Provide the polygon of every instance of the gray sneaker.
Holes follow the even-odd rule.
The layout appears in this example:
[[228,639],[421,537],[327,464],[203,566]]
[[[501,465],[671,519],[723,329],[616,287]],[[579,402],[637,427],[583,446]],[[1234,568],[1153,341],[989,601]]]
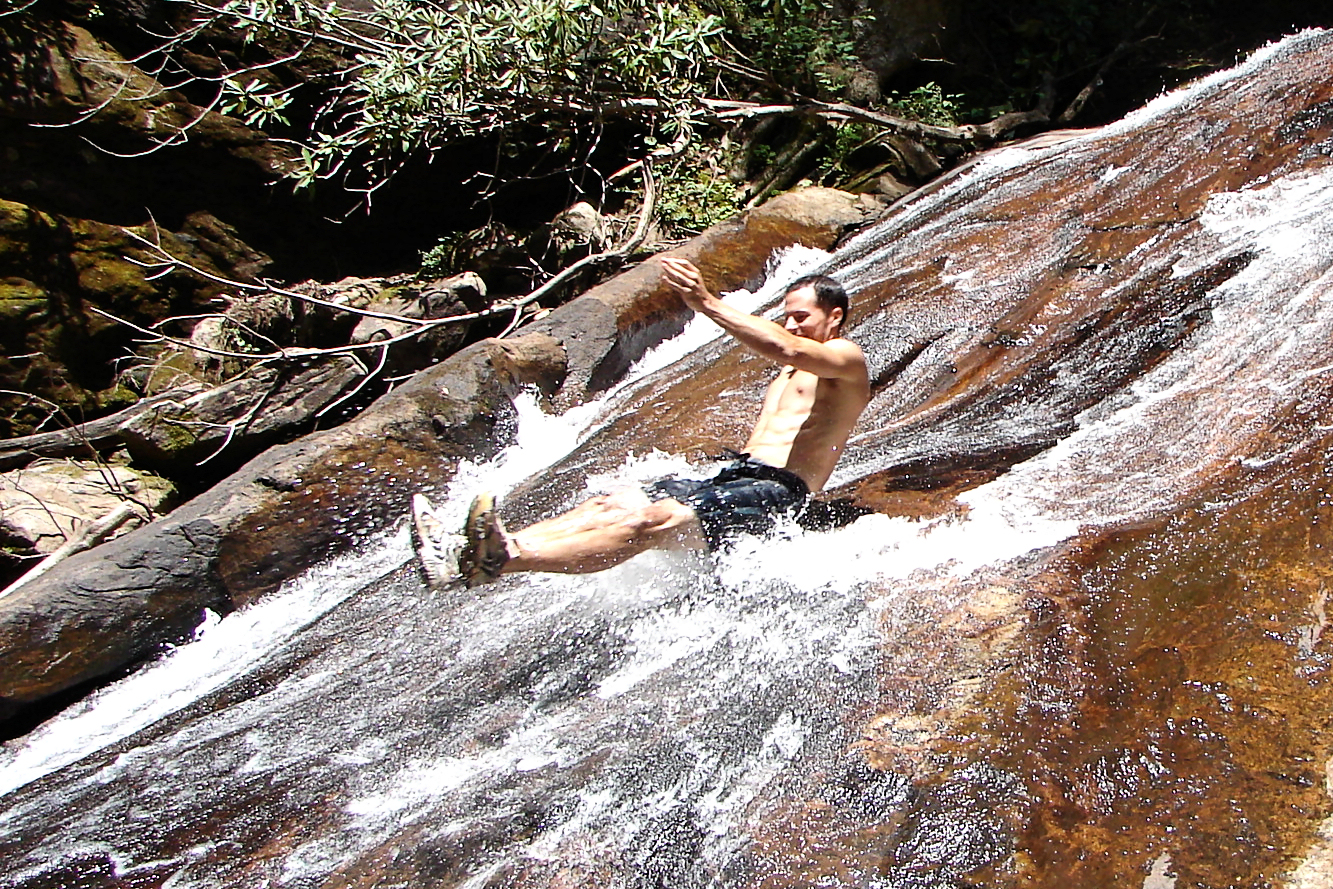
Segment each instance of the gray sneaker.
[[414,548],[428,585],[432,589],[440,589],[461,581],[458,569],[459,554],[466,543],[461,535],[450,532],[438,515],[432,503],[423,495],[419,493],[414,495],[412,502],[412,533]]

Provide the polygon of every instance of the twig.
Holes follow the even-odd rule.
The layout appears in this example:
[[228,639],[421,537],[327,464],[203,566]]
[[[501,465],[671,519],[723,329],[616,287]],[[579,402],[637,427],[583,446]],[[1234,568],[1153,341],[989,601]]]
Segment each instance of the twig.
[[[1101,86],[1106,75],[1112,66],[1131,49],[1135,48],[1150,40],[1157,39],[1154,35],[1132,42],[1127,41],[1119,43],[1103,62],[1090,80],[1057,118],[1057,122],[1061,124],[1069,123],[1082,109],[1097,88]],[[1145,22],[1140,22],[1139,27],[1143,26],[1147,20],[1145,16]]]
[[653,162],[672,159],[683,154],[690,142],[693,134],[689,126],[682,122],[680,131],[671,144],[657,149],[649,154],[647,158],[632,162],[606,177],[607,183],[612,183],[633,174],[641,169],[647,160]]
[[30,0],[22,6],[15,9],[0,12],[0,18],[21,13],[35,5],[40,0]]
[[[81,446],[85,447],[93,459],[101,463],[100,456],[89,438],[83,434],[85,424],[76,424],[59,404],[34,394],[16,390],[0,389],[0,395],[16,396],[25,399],[31,403],[40,403],[48,410],[48,414],[38,427],[44,426],[58,416],[65,425],[67,430],[74,432]],[[59,433],[38,433],[32,435],[0,442],[0,448],[7,448],[34,438],[38,435],[55,435]]]
[[357,41],[341,39],[325,32],[319,32],[309,29],[298,28],[276,20],[266,20],[261,17],[246,14],[240,11],[234,6],[224,9],[217,8],[192,0],[174,0],[174,2],[181,2],[215,21],[228,17],[302,37],[321,39],[354,51],[363,52],[377,44],[394,47],[402,44],[384,43],[356,33]]
[[[646,239],[654,212],[656,200],[656,188],[650,159],[645,158],[640,168],[644,179],[644,196],[638,223],[635,230],[628,239],[616,248],[586,257],[572,264],[526,296],[512,301],[511,305],[520,308],[538,300],[587,267],[615,260],[622,260],[639,248]],[[508,335],[519,324],[513,323],[500,337]],[[521,312],[516,314],[515,319],[520,317]]]
[[841,120],[855,120],[880,126],[899,134],[917,140],[929,139],[956,144],[989,144],[1005,133],[1023,124],[1048,122],[1050,116],[1040,109],[1024,112],[1014,112],[1002,115],[985,124],[944,127],[884,114],[845,103],[829,103],[806,99],[793,103],[771,104],[711,99],[703,99],[701,104],[711,109],[718,120],[740,119],[791,114],[809,114]]
[[[183,348],[217,356],[235,358],[260,363],[283,360],[302,360],[314,357],[351,354],[412,339],[426,331],[449,324],[486,318],[511,310],[514,304],[505,302],[477,312],[432,319],[407,319],[388,316],[413,326],[413,329],[386,339],[334,347],[287,347],[278,352],[264,353],[252,353],[236,352],[208,347],[146,328],[90,305],[89,310],[110,320],[150,337],[153,342],[167,342]],[[335,306],[346,311],[358,313],[356,310]]]
[[[289,289],[278,287],[269,282],[254,284],[227,278],[205,270],[169,253],[158,241],[151,240],[130,229],[121,229],[132,239],[137,241],[161,258],[156,261],[148,262],[129,256],[124,257],[126,261],[145,269],[159,268],[153,277],[159,277],[175,269],[184,270],[216,283],[229,287],[254,293],[268,293],[350,314],[413,325],[424,324],[423,319],[416,319],[392,313],[381,312],[344,305]],[[428,319],[432,321],[446,321],[452,319]],[[473,320],[470,315],[462,320]]]
[[[388,350],[386,345],[381,351],[378,362],[373,370],[366,369],[364,363],[360,364],[363,371],[362,379],[347,393],[319,410],[315,414],[315,419],[320,419],[364,390],[369,384],[374,379],[382,372],[387,362]],[[357,357],[353,355],[353,360],[360,361]]]
[[[247,411],[242,417],[225,424],[226,434],[223,440],[212,453],[196,462],[195,466],[203,466],[224,452],[230,444],[238,431],[243,431],[259,414],[282,385],[283,376],[280,371],[274,378],[272,383]],[[165,418],[165,422],[171,422],[171,418]]]
[[134,504],[124,501],[113,510],[96,521],[83,526],[77,533],[16,581],[0,592],[0,599],[8,596],[25,584],[50,571],[53,567],[71,556],[91,548],[104,540],[132,518],[143,518]]

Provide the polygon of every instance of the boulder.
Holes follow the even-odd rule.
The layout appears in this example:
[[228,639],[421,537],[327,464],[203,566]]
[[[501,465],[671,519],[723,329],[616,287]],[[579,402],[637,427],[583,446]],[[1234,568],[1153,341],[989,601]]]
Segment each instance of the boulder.
[[[483,308],[486,292],[485,282],[472,271],[447,278],[420,282],[409,280],[383,290],[378,298],[365,307],[366,311],[418,320],[431,320],[472,314]],[[382,358],[385,373],[395,376],[416,371],[453,353],[465,342],[472,322],[464,321],[434,327],[420,335],[392,344]],[[390,340],[410,333],[416,327],[408,322],[367,315],[361,317],[351,335],[351,343],[362,344]],[[369,353],[366,361],[376,361],[374,353]]]
[[199,240],[158,229],[153,224],[127,228],[45,212],[27,205],[0,199],[0,391],[0,438],[34,432],[58,413],[64,425],[108,412],[135,399],[136,394],[117,385],[114,368],[137,347],[144,334],[108,316],[143,327],[172,316],[191,316],[212,311],[219,284],[181,271],[155,277],[144,264],[153,261],[152,253],[139,238],[154,240],[172,254],[212,275],[225,277],[237,273],[198,249]]
[[129,503],[144,522],[163,513],[173,505],[176,493],[174,486],[166,479],[122,465],[71,460],[37,462],[23,469],[0,473],[0,540],[4,548],[4,561],[26,560],[53,553],[85,526],[111,513],[123,503]]

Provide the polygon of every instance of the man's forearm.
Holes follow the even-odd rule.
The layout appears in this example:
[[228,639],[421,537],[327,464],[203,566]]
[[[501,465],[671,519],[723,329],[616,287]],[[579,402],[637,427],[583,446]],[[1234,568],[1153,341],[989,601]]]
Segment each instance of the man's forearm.
[[799,357],[803,341],[785,330],[775,322],[743,312],[731,306],[709,293],[707,299],[701,299],[695,309],[723,328],[726,332],[745,346],[763,357],[779,363],[786,364]]

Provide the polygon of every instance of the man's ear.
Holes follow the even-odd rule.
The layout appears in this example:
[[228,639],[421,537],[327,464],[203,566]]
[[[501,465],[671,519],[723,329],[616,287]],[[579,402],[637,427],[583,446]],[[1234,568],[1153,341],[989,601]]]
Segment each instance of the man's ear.
[[836,328],[839,334],[841,334],[843,325],[843,320],[845,313],[841,307],[834,307],[829,311],[830,318],[836,322]]

